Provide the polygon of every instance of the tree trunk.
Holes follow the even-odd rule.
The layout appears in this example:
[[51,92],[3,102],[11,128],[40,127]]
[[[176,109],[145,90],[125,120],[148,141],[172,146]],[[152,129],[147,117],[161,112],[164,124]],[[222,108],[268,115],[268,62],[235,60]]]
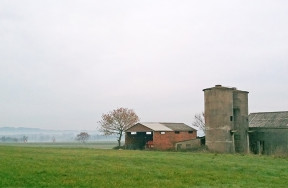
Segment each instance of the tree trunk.
[[118,146],[120,149],[121,145],[122,132],[119,133]]

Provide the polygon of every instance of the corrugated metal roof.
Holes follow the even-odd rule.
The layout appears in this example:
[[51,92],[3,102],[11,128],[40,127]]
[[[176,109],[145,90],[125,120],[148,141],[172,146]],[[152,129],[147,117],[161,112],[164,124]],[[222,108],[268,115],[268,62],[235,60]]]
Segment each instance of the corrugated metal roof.
[[139,125],[139,124],[144,126],[154,131],[194,131],[195,129],[183,123],[171,123],[153,122],[140,122],[142,123],[138,123],[126,130],[127,131],[129,132],[134,126]]
[[196,130],[191,127],[183,123],[160,123],[171,129],[174,131],[191,131]]
[[288,128],[288,111],[283,111],[281,112],[269,112],[253,113],[249,114],[249,127],[257,127],[274,128],[284,128],[282,127]]
[[150,123],[144,122],[146,123],[139,123],[155,131],[173,131],[173,130],[164,125],[160,123]]

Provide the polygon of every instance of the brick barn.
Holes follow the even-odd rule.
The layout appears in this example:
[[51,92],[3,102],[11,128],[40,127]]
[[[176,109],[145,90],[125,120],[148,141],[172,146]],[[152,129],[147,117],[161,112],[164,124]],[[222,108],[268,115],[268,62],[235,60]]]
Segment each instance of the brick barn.
[[125,146],[129,149],[138,149],[151,148],[164,150],[169,149],[174,149],[177,143],[191,140],[195,140],[197,136],[197,131],[191,127],[183,123],[138,123],[133,126],[129,128],[125,131]]

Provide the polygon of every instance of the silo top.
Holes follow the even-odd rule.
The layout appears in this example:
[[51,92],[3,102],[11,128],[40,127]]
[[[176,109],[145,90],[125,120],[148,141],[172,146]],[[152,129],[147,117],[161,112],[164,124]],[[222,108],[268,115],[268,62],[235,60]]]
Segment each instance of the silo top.
[[204,93],[206,90],[213,90],[217,89],[226,90],[234,90],[238,92],[242,92],[249,93],[248,91],[243,91],[239,90],[238,91],[236,87],[224,87],[221,85],[215,85],[215,87],[203,89]]

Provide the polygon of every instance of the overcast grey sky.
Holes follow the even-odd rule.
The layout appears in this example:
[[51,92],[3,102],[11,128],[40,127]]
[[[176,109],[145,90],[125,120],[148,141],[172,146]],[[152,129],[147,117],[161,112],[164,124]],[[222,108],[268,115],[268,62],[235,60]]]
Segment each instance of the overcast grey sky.
[[97,129],[97,121],[101,120],[101,115],[119,107],[133,108],[143,122],[183,122],[191,125],[195,113],[203,112],[204,107],[203,89],[219,84],[249,91],[249,112],[272,111],[288,111],[288,1],[284,0],[204,0],[147,0],[143,1],[127,0],[107,0],[103,1],[87,0],[0,0],[0,126],[45,128],[46,129]]

